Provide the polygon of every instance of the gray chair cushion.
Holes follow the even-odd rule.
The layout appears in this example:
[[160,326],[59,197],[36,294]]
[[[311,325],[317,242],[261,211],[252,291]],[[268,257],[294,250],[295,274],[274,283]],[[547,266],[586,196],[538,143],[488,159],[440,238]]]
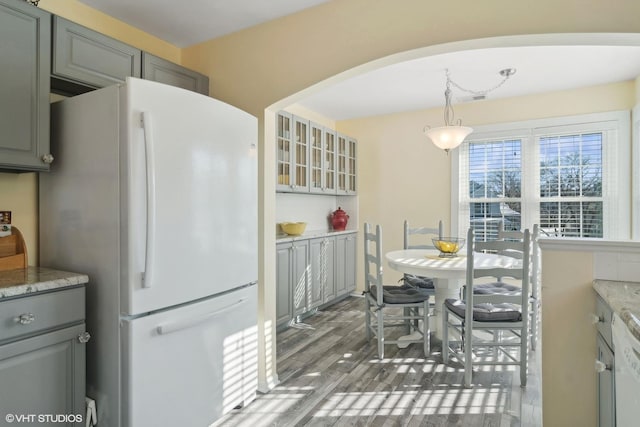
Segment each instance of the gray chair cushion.
[[402,280],[403,280],[405,284],[417,288],[430,289],[435,290],[433,279],[426,277],[418,276],[407,274],[405,274]]
[[495,283],[490,283],[475,285],[473,289],[475,294],[480,295],[498,295],[517,296],[521,295],[521,288],[513,285],[501,282],[493,282]]
[[[519,306],[507,303],[481,303],[474,305],[473,313],[473,320],[480,322],[516,322],[522,320],[522,315]],[[455,299],[445,299],[445,306],[459,317],[464,319],[465,315],[466,305],[463,301]]]
[[[388,304],[418,303],[428,300],[430,295],[420,290],[406,285],[400,286],[385,285],[383,288],[383,303]],[[370,291],[374,298],[377,298],[377,290],[376,286],[371,286]]]

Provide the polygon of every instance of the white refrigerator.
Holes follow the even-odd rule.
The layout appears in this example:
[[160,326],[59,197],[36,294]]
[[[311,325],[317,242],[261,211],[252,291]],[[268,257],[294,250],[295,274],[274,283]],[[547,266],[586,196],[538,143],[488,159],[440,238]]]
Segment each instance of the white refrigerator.
[[208,426],[227,411],[254,399],[257,382],[257,119],[232,106],[206,96],[154,82],[131,78],[124,84],[101,89],[52,104],[52,152],[55,158],[50,172],[39,174],[40,265],[89,274],[87,289],[87,329],[92,337],[87,346],[87,396],[96,400],[99,427]]

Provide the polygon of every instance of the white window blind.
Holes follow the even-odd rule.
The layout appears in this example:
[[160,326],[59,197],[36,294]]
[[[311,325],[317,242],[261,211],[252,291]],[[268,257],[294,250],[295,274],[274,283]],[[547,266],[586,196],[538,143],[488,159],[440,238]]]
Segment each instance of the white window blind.
[[628,112],[618,113],[605,113],[483,127],[473,133],[460,148],[454,166],[454,188],[458,203],[451,203],[459,235],[464,235],[469,226],[474,228],[479,239],[495,239],[499,221],[508,229],[531,228],[534,223],[539,223],[543,232],[556,237],[629,238],[630,222],[629,190],[630,186],[628,119]]

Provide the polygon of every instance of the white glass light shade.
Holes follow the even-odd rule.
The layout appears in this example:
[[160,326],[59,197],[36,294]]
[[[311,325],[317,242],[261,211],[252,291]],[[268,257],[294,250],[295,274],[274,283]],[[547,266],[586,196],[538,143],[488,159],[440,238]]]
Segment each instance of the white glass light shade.
[[444,126],[428,129],[424,131],[425,135],[433,142],[433,144],[439,148],[447,151],[458,147],[473,130],[471,127],[459,126],[449,125],[451,126]]

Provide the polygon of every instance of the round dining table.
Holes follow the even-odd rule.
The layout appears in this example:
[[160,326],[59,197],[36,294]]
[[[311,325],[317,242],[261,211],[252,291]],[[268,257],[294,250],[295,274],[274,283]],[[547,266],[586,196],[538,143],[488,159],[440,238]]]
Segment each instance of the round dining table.
[[[435,338],[442,339],[442,323],[441,316],[442,306],[446,298],[460,298],[460,291],[466,279],[467,259],[466,255],[458,255],[454,257],[439,257],[440,251],[433,249],[409,249],[405,250],[394,250],[385,254],[389,266],[393,269],[403,273],[432,278],[434,283],[435,291],[435,301],[433,321],[430,322],[431,328],[435,333]],[[477,252],[474,255],[474,269],[511,268],[517,268],[521,261],[513,257]]]

